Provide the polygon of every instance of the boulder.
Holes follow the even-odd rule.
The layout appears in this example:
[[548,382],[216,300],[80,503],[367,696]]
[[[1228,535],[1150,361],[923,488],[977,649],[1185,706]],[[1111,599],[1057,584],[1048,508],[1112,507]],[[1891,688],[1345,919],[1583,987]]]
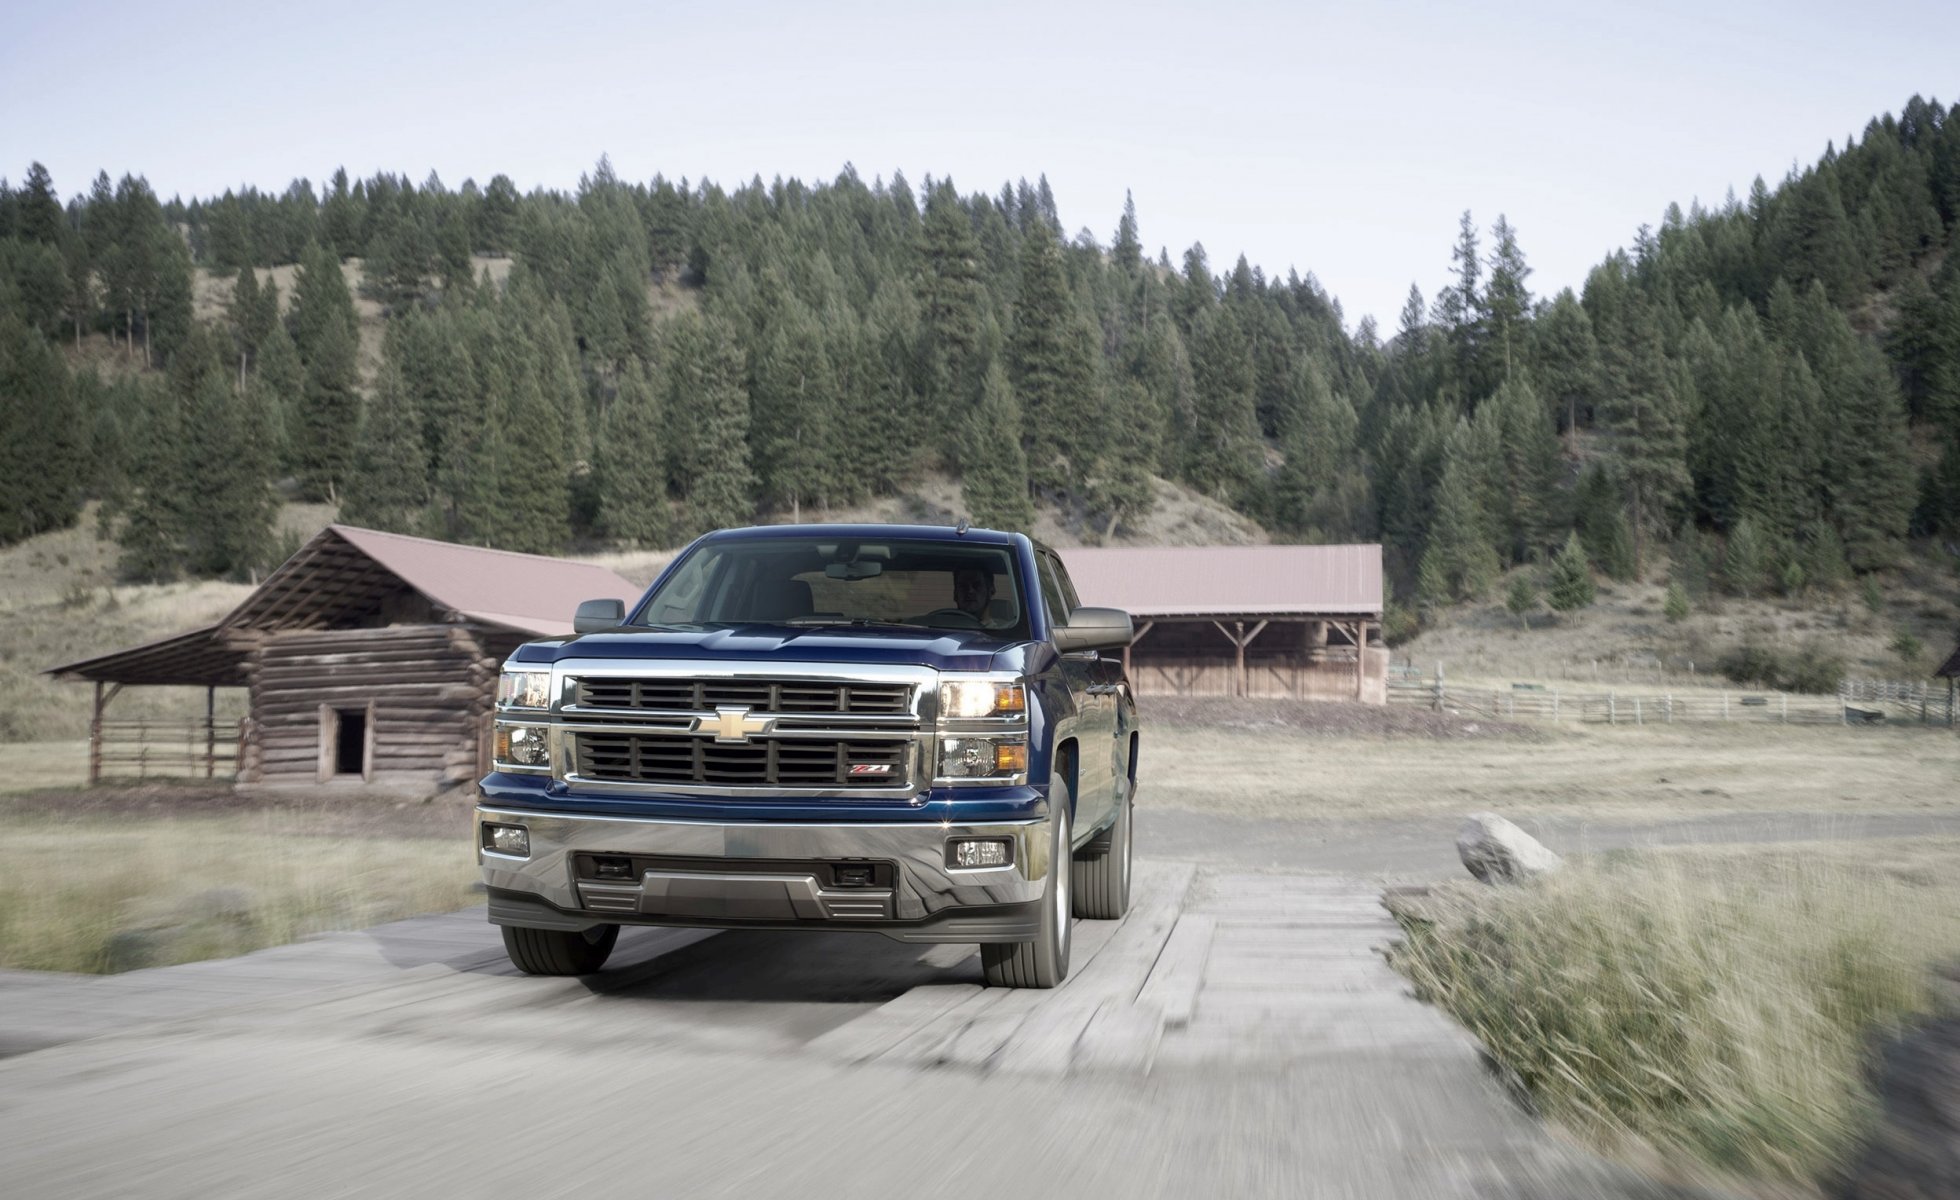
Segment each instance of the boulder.
[[1516,883],[1555,871],[1562,865],[1562,859],[1513,823],[1493,813],[1481,813],[1470,816],[1460,830],[1456,842],[1460,858],[1472,875],[1486,883]]

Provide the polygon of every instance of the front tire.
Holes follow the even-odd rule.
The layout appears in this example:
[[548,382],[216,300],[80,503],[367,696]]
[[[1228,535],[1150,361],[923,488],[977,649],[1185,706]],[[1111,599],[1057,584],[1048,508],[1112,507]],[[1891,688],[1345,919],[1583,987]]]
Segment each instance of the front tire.
[[619,925],[602,925],[583,931],[562,931],[502,925],[502,935],[509,959],[518,969],[529,975],[558,976],[583,975],[598,971],[606,962],[618,939]]
[[1067,978],[1072,930],[1071,915],[1072,878],[1070,827],[1072,792],[1056,787],[1051,795],[1051,840],[1048,875],[1037,938],[1032,942],[984,944],[980,945],[984,978],[989,987],[1053,988]]
[[1074,858],[1071,867],[1074,878],[1074,914],[1078,917],[1107,920],[1121,919],[1127,912],[1130,901],[1130,882],[1132,870],[1132,830],[1133,788],[1126,786],[1116,821],[1099,835]]

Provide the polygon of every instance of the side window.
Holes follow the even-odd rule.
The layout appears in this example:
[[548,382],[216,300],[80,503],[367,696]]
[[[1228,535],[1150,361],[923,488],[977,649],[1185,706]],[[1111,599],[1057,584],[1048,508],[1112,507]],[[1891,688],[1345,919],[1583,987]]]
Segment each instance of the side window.
[[1059,571],[1059,566],[1053,555],[1045,552],[1038,555],[1040,567],[1040,584],[1044,605],[1049,615],[1051,625],[1061,626],[1066,624],[1072,607]]
[[1067,610],[1071,611],[1080,606],[1079,598],[1064,564],[1057,555],[1051,555],[1061,594],[1067,605]]

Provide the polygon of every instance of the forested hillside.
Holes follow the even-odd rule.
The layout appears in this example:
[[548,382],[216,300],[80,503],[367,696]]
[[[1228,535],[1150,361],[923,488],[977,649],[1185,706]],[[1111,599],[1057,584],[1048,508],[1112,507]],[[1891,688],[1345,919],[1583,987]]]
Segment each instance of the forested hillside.
[[[1581,291],[1535,296],[1521,232],[1463,214],[1449,286],[1432,298],[1413,287],[1396,331],[1347,326],[1338,302],[1311,277],[1270,278],[1241,259],[1220,275],[1201,246],[1150,255],[1131,206],[1108,239],[1061,231],[1046,180],[964,195],[948,180],[866,182],[850,167],[829,183],[624,182],[602,161],[573,194],[384,175],[164,202],[140,178],[103,176],[68,201],[38,164],[0,194],[0,543],[67,524],[94,498],[130,578],[246,574],[275,558],[272,517],[279,498],[337,501],[346,521],[534,552],[610,543],[667,546],[716,525],[809,516],[900,489],[929,470],[959,474],[975,522],[1021,528],[1046,504],[1090,540],[1123,536],[1153,504],[1153,474],[1221,499],[1287,539],[1385,541],[1397,594],[1439,602],[1486,592],[1502,567],[1553,555],[1622,578],[1650,574],[1662,555],[1685,588],[1796,592],[1888,566],[1913,536],[1960,537],[1960,109],[1917,99],[1805,170],[1713,209],[1675,207],[1594,268]],[[223,310],[200,314],[191,297],[200,270],[231,279]],[[352,278],[381,321],[380,354],[363,355]]]

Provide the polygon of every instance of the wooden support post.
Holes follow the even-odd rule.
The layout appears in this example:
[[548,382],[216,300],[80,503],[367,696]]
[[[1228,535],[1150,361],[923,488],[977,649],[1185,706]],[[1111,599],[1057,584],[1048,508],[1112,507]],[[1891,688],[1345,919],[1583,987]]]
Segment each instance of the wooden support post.
[[1134,629],[1131,643],[1123,648],[1122,655],[1122,661],[1125,678],[1130,678],[1131,664],[1131,649],[1147,635],[1154,626],[1154,620],[1145,620],[1140,628]]
[[207,686],[207,698],[205,718],[205,745],[204,766],[207,780],[215,779],[215,686]]
[[102,760],[102,720],[105,703],[103,682],[97,679],[93,686],[93,714],[90,726],[88,781],[91,786],[100,783]]
[[1364,699],[1366,645],[1367,637],[1367,623],[1365,619],[1356,620],[1354,627],[1356,651],[1355,698],[1358,703]]

